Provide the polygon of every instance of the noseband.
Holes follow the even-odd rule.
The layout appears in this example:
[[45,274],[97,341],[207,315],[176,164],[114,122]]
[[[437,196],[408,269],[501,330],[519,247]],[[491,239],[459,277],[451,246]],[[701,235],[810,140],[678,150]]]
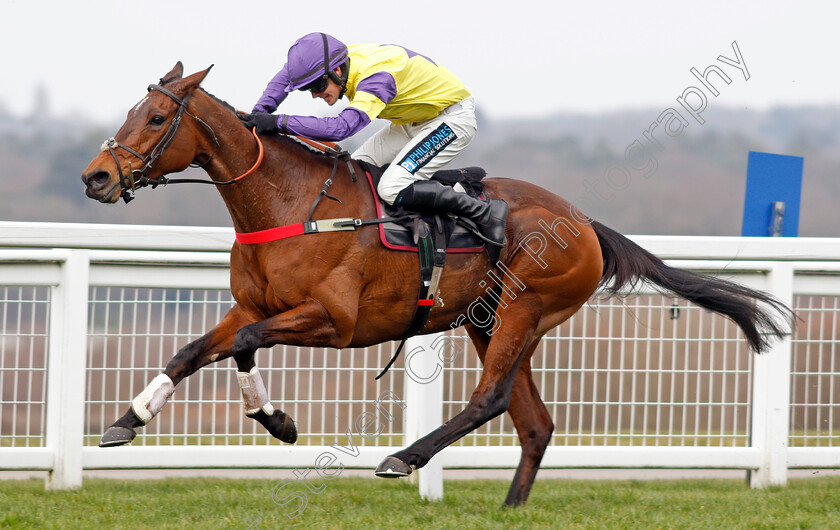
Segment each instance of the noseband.
[[[120,143],[113,137],[105,141],[101,147],[102,152],[109,151],[117,166],[120,178],[121,198],[127,203],[131,201],[138,186],[142,187],[150,185],[154,188],[158,185],[165,185],[169,180],[163,175],[153,179],[148,176],[153,166],[171,144],[181,124],[184,112],[203,126],[211,135],[215,145],[214,152],[203,164],[191,166],[196,167],[201,167],[207,164],[212,158],[219,143],[215,133],[209,125],[186,110],[192,93],[188,94],[182,99],[167,89],[157,84],[148,85],[148,91],[156,90],[166,95],[179,105],[178,109],[167,130],[148,155],[144,155],[129,147]],[[129,161],[129,171],[127,177],[123,172],[122,167],[116,155],[115,148],[121,148],[139,159],[144,166],[139,169],[133,169]]]

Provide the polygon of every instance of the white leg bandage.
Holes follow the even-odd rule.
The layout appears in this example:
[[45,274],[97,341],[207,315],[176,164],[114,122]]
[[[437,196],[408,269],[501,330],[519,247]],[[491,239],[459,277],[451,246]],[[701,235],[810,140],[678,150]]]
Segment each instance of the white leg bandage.
[[255,414],[261,409],[268,415],[272,415],[274,411],[274,407],[270,403],[264,383],[256,366],[247,373],[241,372],[237,372],[237,377],[240,385],[245,411],[247,415]]
[[174,393],[175,387],[171,379],[166,375],[162,373],[153,379],[145,389],[135,397],[131,404],[132,409],[135,415],[142,421],[145,426],[153,417],[159,413],[170,396]]

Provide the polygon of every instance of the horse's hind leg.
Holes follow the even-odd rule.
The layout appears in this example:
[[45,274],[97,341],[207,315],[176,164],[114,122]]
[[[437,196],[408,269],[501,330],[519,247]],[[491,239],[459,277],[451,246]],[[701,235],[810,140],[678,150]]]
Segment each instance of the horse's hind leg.
[[499,328],[493,335],[488,346],[481,378],[465,409],[442,426],[422,438],[407,448],[388,457],[377,467],[376,474],[382,477],[393,477],[409,475],[413,469],[422,468],[436,453],[508,409],[517,369],[522,357],[531,350],[535,330],[539,322],[542,304],[539,297],[532,292],[524,292],[497,313],[497,320],[500,324]]
[[178,383],[205,365],[228,358],[231,354],[230,349],[237,330],[249,322],[238,307],[234,306],[217,326],[205,335],[181,348],[168,364],[162,373],[155,377],[141,393],[135,397],[126,413],[107,429],[99,443],[100,447],[118,446],[130,442],[136,435],[135,429],[148,423],[161,409],[173,392]]
[[504,504],[510,506],[522,505],[526,502],[538,470],[554,429],[554,424],[541,398],[532,378],[529,359],[523,359],[515,379],[514,387],[508,412],[513,420],[519,438],[522,451],[521,458]]
[[[536,339],[521,361],[515,378],[508,413],[513,421],[519,437],[522,452],[520,461],[504,504],[510,506],[522,505],[526,502],[554,428],[553,422],[539,394],[531,374],[531,358],[540,341]],[[483,364],[489,340],[487,335],[473,326],[466,326],[467,330]]]

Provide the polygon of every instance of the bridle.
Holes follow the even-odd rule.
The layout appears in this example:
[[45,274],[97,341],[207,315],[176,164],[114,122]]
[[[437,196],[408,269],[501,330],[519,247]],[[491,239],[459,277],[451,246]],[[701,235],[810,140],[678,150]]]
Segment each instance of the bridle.
[[[150,92],[156,90],[164,94],[177,103],[179,107],[167,130],[148,155],[144,155],[131,148],[119,142],[113,137],[105,141],[101,147],[102,152],[109,151],[117,166],[120,178],[121,198],[127,203],[133,199],[137,188],[150,185],[154,188],[159,185],[165,185],[171,183],[200,183],[218,185],[233,184],[256,170],[263,158],[263,146],[255,131],[253,132],[259,146],[259,154],[257,162],[249,171],[231,180],[223,182],[218,182],[196,179],[168,179],[164,175],[154,178],[148,176],[154,165],[165,152],[172,142],[182,122],[183,114],[187,114],[203,126],[213,139],[214,150],[205,162],[198,164],[190,164],[191,167],[202,167],[211,161],[219,145],[219,141],[212,128],[204,121],[186,110],[192,94],[187,94],[184,98],[180,98],[169,90],[157,84],[152,84],[146,89]],[[121,148],[139,159],[143,165],[140,169],[133,169],[130,160],[128,176],[124,174],[116,153],[116,148]]]

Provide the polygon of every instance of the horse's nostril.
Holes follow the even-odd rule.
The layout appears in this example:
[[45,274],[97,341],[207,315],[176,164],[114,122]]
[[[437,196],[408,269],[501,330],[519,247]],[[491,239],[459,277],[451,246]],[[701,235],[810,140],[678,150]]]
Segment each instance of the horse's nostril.
[[95,170],[82,175],[82,179],[84,183],[88,186],[94,186],[99,185],[110,180],[110,172],[103,170]]

